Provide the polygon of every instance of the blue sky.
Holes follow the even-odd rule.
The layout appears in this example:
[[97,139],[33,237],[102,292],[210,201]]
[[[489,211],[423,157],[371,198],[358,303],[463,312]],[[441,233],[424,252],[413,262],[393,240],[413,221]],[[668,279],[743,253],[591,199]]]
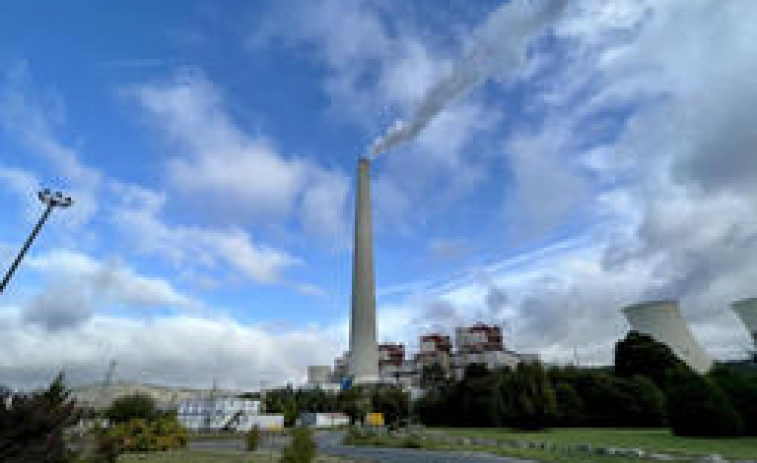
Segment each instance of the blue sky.
[[518,32],[541,1],[359,1],[349,2],[150,2],[104,5],[100,2],[3,4],[0,19],[0,197],[6,208],[0,232],[0,256],[7,267],[41,210],[33,195],[41,186],[66,190],[76,199],[74,208],[56,212],[0,302],[0,336],[11,349],[0,367],[0,382],[21,386],[41,383],[63,366],[77,382],[98,379],[114,357],[123,379],[207,386],[214,376],[230,387],[256,388],[260,381],[300,381],[307,365],[328,363],[346,346],[354,172],[357,157],[397,119],[411,120],[435,86],[459,72],[466,56],[487,49],[479,80],[448,102],[417,136],[381,155],[372,163],[380,339],[415,343],[419,333],[479,320],[505,325],[508,346],[557,362],[572,361],[575,346],[588,364],[608,362],[613,343],[627,328],[617,309],[628,303],[659,298],[677,298],[697,337],[716,358],[742,356],[749,339],[727,307],[731,300],[752,295],[757,249],[754,136],[749,120],[755,97],[752,27],[757,11],[749,0],[672,2],[584,0],[572,3],[555,18],[528,34]]

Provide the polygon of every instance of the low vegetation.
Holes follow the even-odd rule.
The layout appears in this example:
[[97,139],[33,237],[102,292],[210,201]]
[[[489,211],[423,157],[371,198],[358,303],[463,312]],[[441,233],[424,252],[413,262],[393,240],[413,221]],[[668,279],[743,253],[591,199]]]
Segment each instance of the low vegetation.
[[558,445],[587,445],[593,448],[604,447],[643,449],[648,452],[676,455],[703,455],[718,454],[730,459],[754,459],[757,454],[757,437],[723,438],[697,438],[676,436],[669,429],[613,429],[591,428],[565,428],[536,432],[531,432],[508,429],[482,428],[484,429],[437,428],[432,432],[440,435],[461,436],[477,439],[495,439],[500,441],[547,442]]
[[245,437],[246,449],[251,452],[257,450],[259,444],[260,438],[260,431],[258,427],[253,427],[250,431],[246,433]]
[[298,427],[291,431],[292,438],[290,444],[283,449],[280,463],[311,463],[315,458],[317,446],[313,438],[312,432],[308,428],[302,427]]

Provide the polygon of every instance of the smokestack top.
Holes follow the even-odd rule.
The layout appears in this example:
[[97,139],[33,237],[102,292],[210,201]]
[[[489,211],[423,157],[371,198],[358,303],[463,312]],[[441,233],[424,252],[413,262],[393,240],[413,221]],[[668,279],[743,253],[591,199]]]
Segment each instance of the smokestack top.
[[360,168],[368,168],[370,165],[370,159],[367,157],[363,157],[365,156],[361,157],[360,158],[358,164]]

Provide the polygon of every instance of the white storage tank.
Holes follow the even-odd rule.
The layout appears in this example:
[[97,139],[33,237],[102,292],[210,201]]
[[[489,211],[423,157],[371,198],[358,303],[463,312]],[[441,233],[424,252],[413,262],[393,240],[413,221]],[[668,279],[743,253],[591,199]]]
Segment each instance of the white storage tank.
[[629,322],[632,330],[647,334],[671,348],[675,355],[694,370],[700,373],[705,373],[710,370],[713,362],[693,337],[686,322],[680,312],[677,301],[657,301],[632,305],[625,308],[622,311]]

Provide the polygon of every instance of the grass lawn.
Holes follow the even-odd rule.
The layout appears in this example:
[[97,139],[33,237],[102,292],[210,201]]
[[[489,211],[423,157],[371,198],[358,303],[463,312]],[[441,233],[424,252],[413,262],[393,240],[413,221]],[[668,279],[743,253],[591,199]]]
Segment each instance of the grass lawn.
[[[185,450],[144,453],[133,453],[121,455],[117,463],[277,463],[281,455],[274,452],[258,451],[253,453],[219,450]],[[319,455],[315,459],[315,463],[346,463],[350,461],[335,457]]]
[[672,435],[670,431],[665,429],[625,429],[571,428],[556,429],[540,432],[526,432],[501,429],[438,429],[436,431],[459,436],[530,441],[547,441],[559,444],[570,444],[587,443],[593,446],[627,448],[638,448],[650,451],[671,454],[720,454],[729,459],[757,459],[757,438],[753,437],[713,439],[679,437]]
[[215,450],[178,450],[174,451],[124,454],[119,457],[118,463],[273,463],[278,461],[278,457],[268,453],[244,453],[231,451]]

